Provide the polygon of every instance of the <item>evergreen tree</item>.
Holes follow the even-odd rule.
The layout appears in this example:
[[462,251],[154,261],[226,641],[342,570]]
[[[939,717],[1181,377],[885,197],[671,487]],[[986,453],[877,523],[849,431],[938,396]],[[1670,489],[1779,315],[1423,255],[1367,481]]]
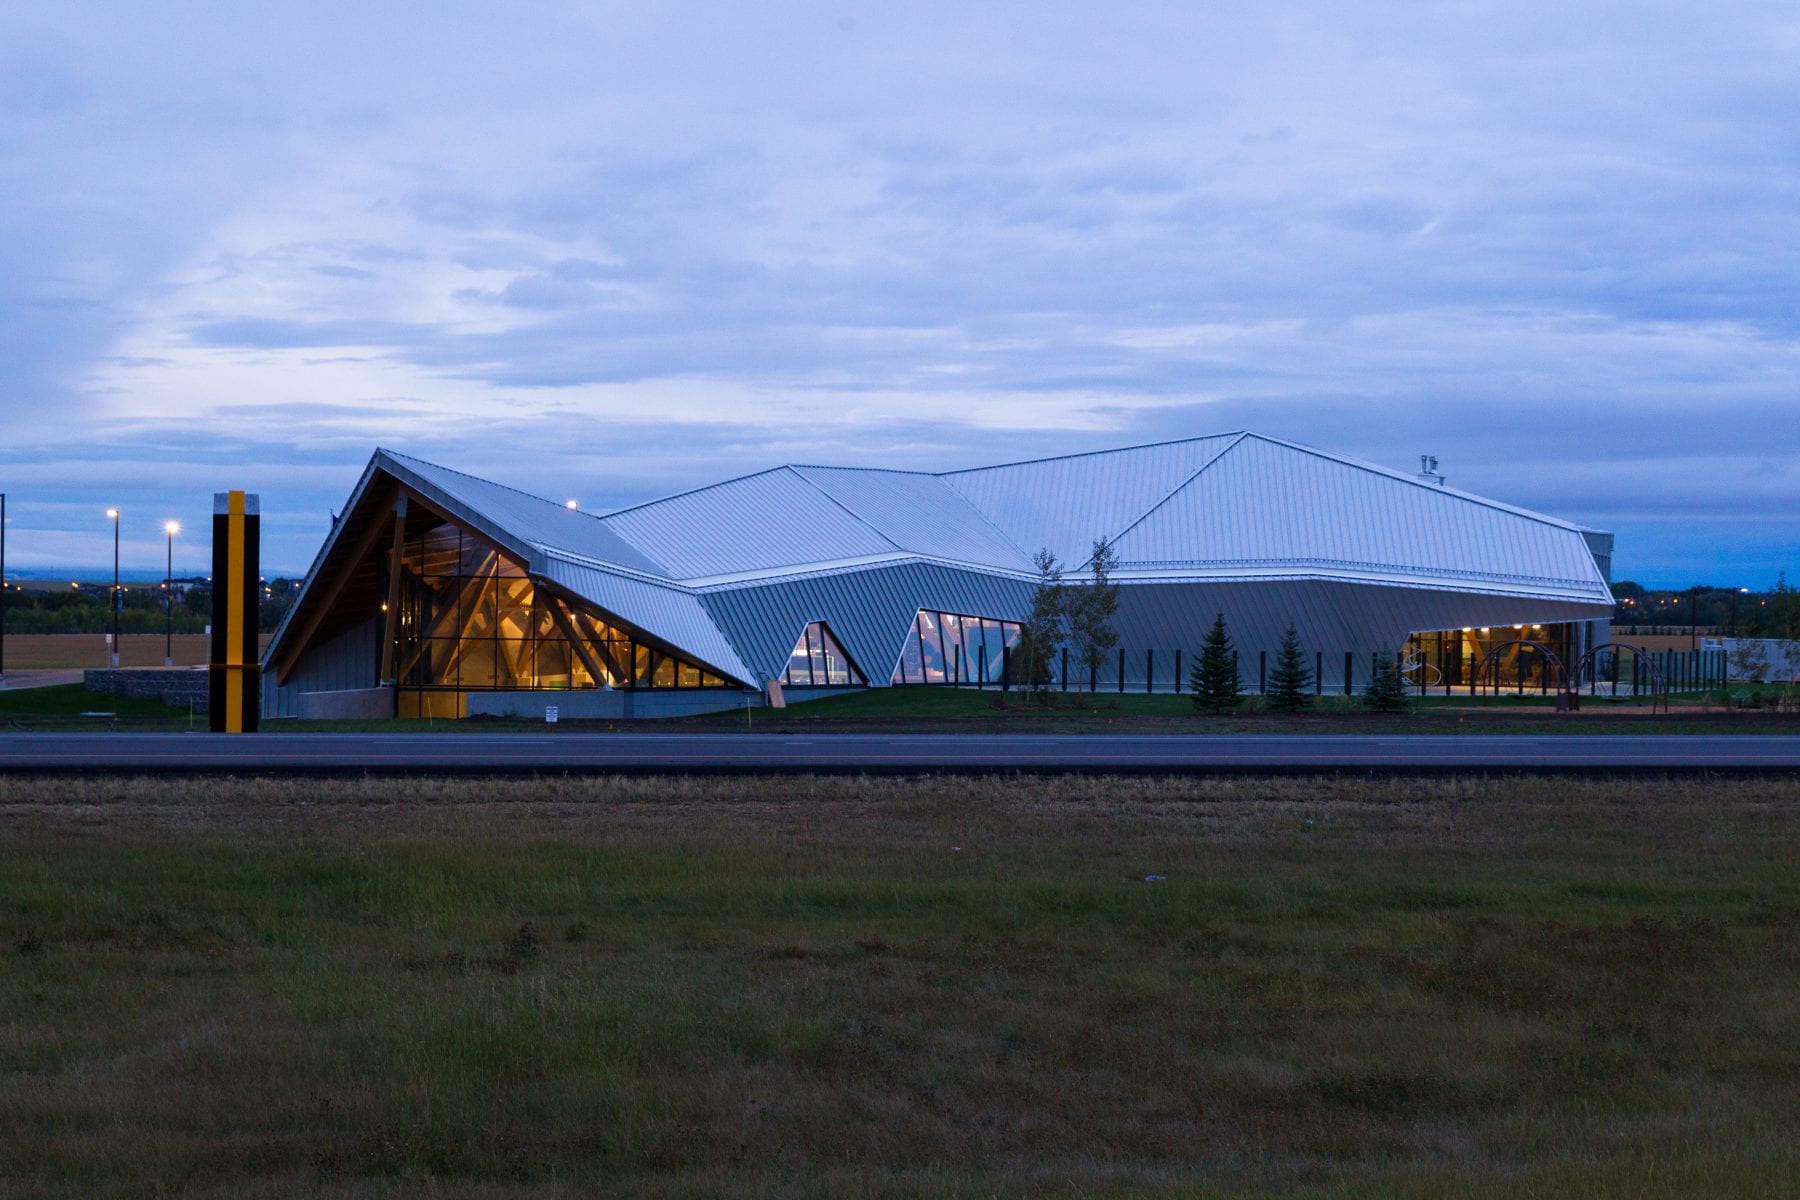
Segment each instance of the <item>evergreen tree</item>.
[[1087,586],[1068,598],[1068,628],[1079,661],[1093,679],[1108,662],[1120,639],[1110,623],[1119,606],[1119,586],[1111,581],[1111,575],[1118,565],[1117,555],[1105,538],[1095,541],[1090,566],[1091,577]]
[[1061,567],[1053,553],[1046,548],[1040,550],[1032,559],[1039,575],[1031,599],[1030,612],[1022,626],[1020,642],[1013,660],[1013,677],[1008,683],[1041,692],[1047,691],[1053,679],[1055,658],[1066,640],[1071,601]]
[[1290,623],[1280,644],[1267,698],[1267,705],[1270,711],[1288,713],[1310,710],[1313,703],[1313,673],[1305,661],[1296,628]]
[[1236,709],[1241,702],[1240,683],[1232,643],[1226,631],[1223,615],[1218,613],[1214,624],[1203,643],[1201,655],[1190,672],[1190,688],[1194,705],[1201,711],[1222,714]]
[[1364,705],[1375,711],[1386,713],[1402,713],[1410,711],[1411,705],[1405,682],[1400,672],[1398,661],[1391,655],[1385,653],[1378,656],[1374,665],[1374,675],[1363,696]]

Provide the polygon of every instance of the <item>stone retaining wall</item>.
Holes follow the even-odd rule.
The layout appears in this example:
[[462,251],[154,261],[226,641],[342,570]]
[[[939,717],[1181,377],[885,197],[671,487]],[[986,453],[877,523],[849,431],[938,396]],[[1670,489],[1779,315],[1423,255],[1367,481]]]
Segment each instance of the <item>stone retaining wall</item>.
[[186,710],[191,699],[194,712],[203,713],[208,710],[208,672],[206,668],[117,668],[91,669],[84,671],[84,685],[88,691],[104,696],[121,696],[159,701],[174,708]]

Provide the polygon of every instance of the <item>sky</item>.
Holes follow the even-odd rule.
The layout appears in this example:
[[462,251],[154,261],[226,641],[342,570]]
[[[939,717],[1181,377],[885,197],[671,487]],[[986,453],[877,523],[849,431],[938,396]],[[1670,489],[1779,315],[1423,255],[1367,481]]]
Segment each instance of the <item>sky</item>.
[[161,576],[165,520],[181,520],[176,573],[206,571],[212,493],[238,486],[261,495],[265,572],[303,571],[377,445],[600,511],[790,461],[940,470],[1250,428],[1411,472],[1430,453],[1454,486],[1617,533],[1617,579],[1763,587],[1800,565],[1800,16],[1793,4],[1286,3],[1273,5],[1006,3],[520,4],[10,2],[0,12],[0,489],[8,494],[8,571],[110,572],[114,505],[127,575]]

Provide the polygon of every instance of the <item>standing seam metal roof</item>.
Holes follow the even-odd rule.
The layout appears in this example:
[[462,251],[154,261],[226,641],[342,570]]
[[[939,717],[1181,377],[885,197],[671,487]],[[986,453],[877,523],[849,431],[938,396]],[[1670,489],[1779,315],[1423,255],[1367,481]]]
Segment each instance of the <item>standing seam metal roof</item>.
[[655,546],[655,553],[676,578],[693,578],[893,552],[898,548],[790,467],[781,467],[609,515],[603,519],[608,529],[639,548]]
[[1311,564],[1439,578],[1518,582],[1601,593],[1605,587],[1585,539],[1575,527],[1484,504],[1402,477],[1259,438],[1245,438],[1219,457],[1114,544],[1123,565]]
[[807,621],[824,619],[872,682],[885,682],[913,612],[922,607],[986,616],[1020,615],[1030,588],[1030,550],[1044,546],[1078,569],[1096,537],[1115,538],[1123,576],[1208,587],[1240,579],[1355,580],[1355,596],[1368,599],[1371,585],[1479,594],[1599,609],[1612,601],[1584,532],[1578,526],[1276,439],[1235,433],[937,475],[815,466],[781,467],[599,517],[388,450],[377,451],[354,496],[362,497],[381,468],[524,559],[531,570],[724,673],[751,683],[777,673]]
[[427,494],[435,490],[512,535],[518,541],[534,547],[555,547],[586,558],[603,561],[633,571],[667,578],[667,569],[610,529],[600,517],[505,486],[390,451],[377,450],[375,462]]
[[1032,570],[1030,555],[1011,541],[973,505],[938,475],[868,469],[800,466],[793,469],[896,546],[930,557],[1017,570]]

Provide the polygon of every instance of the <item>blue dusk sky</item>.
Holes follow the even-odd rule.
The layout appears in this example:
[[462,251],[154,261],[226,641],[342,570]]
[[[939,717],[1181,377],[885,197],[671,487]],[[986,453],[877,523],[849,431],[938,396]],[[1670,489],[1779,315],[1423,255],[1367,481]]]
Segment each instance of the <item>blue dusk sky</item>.
[[1800,563],[1800,15],[1793,3],[767,4],[13,3],[0,7],[0,490],[9,493],[9,567],[110,571],[109,505],[122,509],[127,573],[160,574],[163,520],[183,521],[177,569],[204,570],[210,494],[236,485],[262,494],[266,569],[304,570],[376,444],[599,510],[789,461],[942,469],[1248,428],[1410,471],[1430,452],[1456,486],[1618,533],[1619,578],[1762,587]]

